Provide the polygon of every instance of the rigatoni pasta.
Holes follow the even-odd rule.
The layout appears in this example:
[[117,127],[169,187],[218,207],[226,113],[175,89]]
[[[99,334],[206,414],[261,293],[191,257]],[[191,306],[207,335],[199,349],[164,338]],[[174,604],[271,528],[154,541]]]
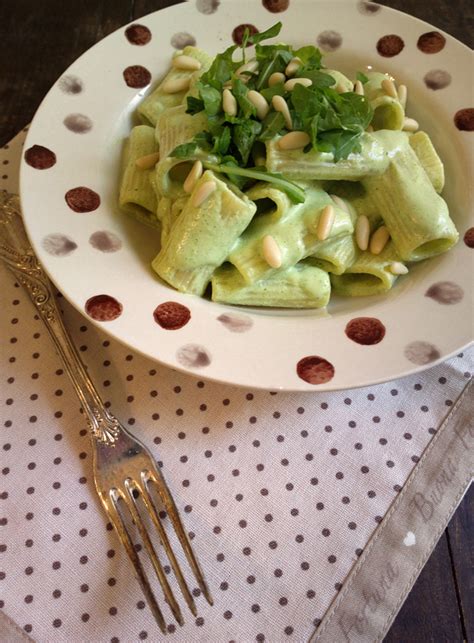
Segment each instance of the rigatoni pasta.
[[174,55],[169,73],[138,107],[138,116],[145,124],[134,127],[124,148],[119,204],[129,214],[161,228],[152,267],[159,277],[175,289],[231,305],[303,308],[326,307],[331,296],[363,296],[385,294],[409,268],[407,264],[444,252],[457,242],[458,234],[441,194],[444,184],[444,167],[427,133],[420,131],[417,121],[406,116],[407,88],[386,74],[370,71],[351,80],[339,71],[324,68],[319,50],[311,45],[297,49],[285,44],[262,45],[261,41],[278,35],[281,23],[260,34],[245,34],[245,43],[255,45],[255,56],[248,60],[243,46],[238,60],[236,44],[214,58],[193,46]]

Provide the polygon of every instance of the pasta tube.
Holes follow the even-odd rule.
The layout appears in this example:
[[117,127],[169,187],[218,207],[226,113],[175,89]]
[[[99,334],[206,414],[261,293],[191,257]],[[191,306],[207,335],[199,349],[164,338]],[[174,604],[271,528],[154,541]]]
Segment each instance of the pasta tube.
[[[211,171],[206,171],[196,184],[181,213],[171,228],[165,243],[157,257],[152,261],[152,267],[162,279],[178,290],[199,295],[203,294],[214,270],[224,262],[232,246],[248,225],[256,210],[256,206],[243,193],[220,180]],[[212,190],[204,201],[198,205],[200,198],[204,193],[203,188],[207,182],[212,182],[215,187],[209,186]]]
[[180,55],[185,55],[197,59],[201,64],[201,69],[197,72],[179,69],[172,67],[168,73],[159,84],[139,105],[137,112],[142,121],[147,124],[156,125],[158,117],[164,110],[182,104],[189,88],[183,90],[175,93],[169,93],[165,91],[167,82],[182,79],[189,79],[190,83],[210,67],[212,59],[207,53],[193,46],[186,46],[183,51],[179,51],[174,54],[174,58]]
[[129,139],[124,144],[122,163],[122,176],[120,184],[119,201],[120,208],[136,219],[153,226],[158,226],[159,224],[156,214],[157,200],[151,181],[153,169],[146,170],[137,167],[136,160],[157,151],[153,128],[143,125],[132,128]]
[[371,123],[375,130],[389,129],[394,130],[401,130],[403,127],[405,112],[403,107],[398,98],[388,95],[382,85],[383,82],[390,79],[387,75],[379,72],[368,72],[366,76],[370,79],[364,86],[364,92],[374,111],[373,119]]
[[[409,143],[409,137],[405,136],[402,144],[391,157],[391,162],[386,172],[377,177],[369,175],[363,179],[362,183],[378,208],[389,231],[397,252],[403,261],[419,261],[446,251],[457,242],[459,235],[449,215],[447,204],[436,192],[418,158]],[[385,131],[384,138],[389,142],[390,138],[399,139],[401,134]]]
[[388,243],[379,255],[375,255],[367,251],[359,254],[353,264],[341,275],[331,275],[331,281],[333,292],[339,295],[348,296],[366,296],[380,294],[386,292],[391,289],[397,278],[398,277],[391,272],[390,268],[393,262],[399,262],[400,260],[393,243]]
[[[317,251],[328,240],[320,240],[317,235],[318,221],[326,205],[335,205],[328,194],[318,185],[314,184],[306,188],[306,199],[304,203],[292,206],[283,218],[275,220],[272,214],[257,216],[238,241],[227,259],[239,270],[247,283],[253,283],[261,279],[266,279],[273,275],[277,270],[291,267],[306,257],[314,255]],[[328,239],[344,236],[353,232],[353,226],[350,215],[343,209],[334,206],[335,218]],[[277,268],[271,266],[264,255],[263,239],[269,235],[277,245],[281,254],[281,265]]]
[[345,159],[334,162],[333,153],[314,151],[305,152],[301,150],[281,150],[278,142],[281,137],[276,137],[266,142],[267,160],[267,169],[271,172],[280,172],[290,179],[297,180],[345,180],[358,181],[364,176],[383,173],[388,165],[389,161],[382,144],[375,136],[365,132],[360,139],[361,151],[357,153],[352,153]]
[[241,305],[298,308],[320,308],[327,305],[330,295],[330,282],[328,274],[317,267],[304,263],[300,263],[283,271],[278,271],[275,275],[265,280],[261,280],[252,284],[246,284],[241,274],[231,264],[225,264],[216,270],[212,278],[212,300],[217,302]]

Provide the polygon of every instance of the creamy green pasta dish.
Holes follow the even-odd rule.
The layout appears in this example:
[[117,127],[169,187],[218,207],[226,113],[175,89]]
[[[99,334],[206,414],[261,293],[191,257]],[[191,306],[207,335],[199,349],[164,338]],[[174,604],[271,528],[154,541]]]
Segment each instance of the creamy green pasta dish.
[[[278,23],[264,33],[244,34],[242,46],[233,45],[213,59],[197,47],[188,46],[173,55],[170,71],[137,108],[140,124],[132,128],[124,149],[119,202],[122,210],[155,228],[161,247],[151,267],[163,281],[181,292],[211,297],[213,301],[238,305],[307,308],[326,307],[331,295],[362,296],[386,293],[409,269],[408,265],[448,251],[458,240],[458,234],[441,193],[444,183],[444,167],[429,137],[413,118],[406,117],[407,88],[386,74],[373,71],[360,73],[353,79],[323,65],[320,51],[311,45],[295,49],[287,44],[261,44],[278,35],[282,25]],[[255,54],[249,55],[247,46],[253,45]]]

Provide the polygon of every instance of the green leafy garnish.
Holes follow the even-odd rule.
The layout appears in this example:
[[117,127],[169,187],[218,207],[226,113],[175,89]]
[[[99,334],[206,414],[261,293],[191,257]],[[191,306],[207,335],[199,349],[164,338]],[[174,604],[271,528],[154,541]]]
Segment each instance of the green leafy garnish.
[[[288,104],[294,130],[304,130],[311,138],[303,152],[314,150],[333,153],[335,163],[360,150],[360,138],[372,119],[373,112],[367,99],[350,91],[341,94],[334,90],[337,81],[323,68],[321,51],[310,44],[295,50],[288,44],[261,44],[267,39],[277,37],[283,25],[279,22],[261,33],[252,34],[246,29],[242,40],[240,60],[234,60],[239,47],[234,45],[217,55],[208,71],[203,74],[195,86],[198,95],[187,97],[187,113],[193,115],[204,111],[207,118],[206,130],[196,135],[193,140],[175,148],[170,155],[179,158],[202,158],[209,154],[217,162],[205,164],[209,169],[226,174],[240,189],[251,180],[271,181],[285,191],[297,202],[304,200],[304,190],[280,175],[269,173],[263,168],[247,168],[258,146],[263,147],[264,143],[287,132],[284,115],[271,108],[274,95],[282,96]],[[302,61],[297,76],[312,80],[310,88],[297,84],[291,92],[286,90],[283,82],[269,87],[268,82],[272,74],[284,72],[288,64],[295,56]],[[255,107],[248,98],[249,90],[258,90],[270,105],[270,110],[263,121],[258,120]],[[245,47],[254,45],[258,71],[240,72],[238,78],[234,72],[245,62]],[[230,88],[237,103],[237,114],[230,116],[223,111],[222,93],[225,87]],[[364,83],[368,81],[368,77],[359,71],[356,78]]]
[[369,80],[369,79],[365,74],[361,72],[357,72],[356,77],[356,79],[360,81],[363,84],[367,83]]
[[286,193],[296,203],[303,203],[305,200],[305,193],[303,188],[296,184],[284,178],[281,174],[268,172],[260,169],[250,168],[243,168],[237,165],[217,164],[204,162],[202,166],[216,173],[223,173],[232,176],[238,176],[256,180],[269,182],[274,184]]

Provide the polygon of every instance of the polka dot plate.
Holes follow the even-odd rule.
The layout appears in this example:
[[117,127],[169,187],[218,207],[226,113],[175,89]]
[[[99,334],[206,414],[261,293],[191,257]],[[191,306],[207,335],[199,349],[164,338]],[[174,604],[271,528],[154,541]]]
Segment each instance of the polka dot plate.
[[[474,124],[470,72],[473,56],[468,48],[430,25],[393,10],[369,2],[313,0],[193,0],[149,15],[111,34],[78,59],[53,86],[37,112],[28,135],[21,170],[21,198],[26,226],[37,254],[55,284],[76,307],[114,337],[146,355],[175,368],[223,382],[279,390],[331,390],[372,384],[405,375],[440,361],[469,343],[472,335],[472,262],[474,241],[469,184],[473,162],[470,146]],[[137,104],[168,68],[173,51],[194,42],[213,55],[241,37],[247,23],[253,31],[264,30],[279,19],[284,25],[279,39],[296,45],[317,44],[325,54],[325,64],[352,75],[368,66],[389,73],[408,86],[408,111],[432,137],[445,164],[447,181],[444,195],[461,236],[458,245],[449,253],[414,266],[385,297],[333,299],[326,312],[234,308],[176,292],[156,278],[149,265],[159,246],[158,235],[121,213],[117,207],[120,155]]]

